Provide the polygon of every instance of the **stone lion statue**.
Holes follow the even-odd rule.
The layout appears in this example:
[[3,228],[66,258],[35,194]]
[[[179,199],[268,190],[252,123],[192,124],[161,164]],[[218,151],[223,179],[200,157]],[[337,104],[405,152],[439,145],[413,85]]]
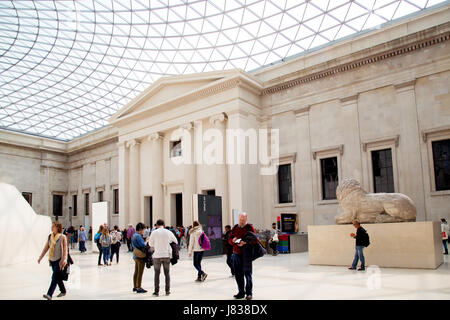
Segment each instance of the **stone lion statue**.
[[398,193],[368,193],[363,189],[358,181],[350,178],[345,178],[338,186],[336,190],[336,194],[339,204],[342,209],[342,213],[336,217],[336,224],[350,224],[354,219],[358,219],[361,223],[376,223],[399,222],[407,222],[416,221],[416,209],[412,200],[406,195]]

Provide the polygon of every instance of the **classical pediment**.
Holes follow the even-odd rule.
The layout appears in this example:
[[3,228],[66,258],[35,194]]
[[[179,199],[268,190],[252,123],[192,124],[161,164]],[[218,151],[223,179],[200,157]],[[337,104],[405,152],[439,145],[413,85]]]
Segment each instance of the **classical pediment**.
[[114,122],[123,118],[139,112],[143,110],[147,110],[155,106],[158,106],[183,97],[202,89],[207,88],[228,78],[232,77],[241,71],[236,70],[213,72],[185,75],[166,77],[161,78],[155,82],[111,117],[110,122]]

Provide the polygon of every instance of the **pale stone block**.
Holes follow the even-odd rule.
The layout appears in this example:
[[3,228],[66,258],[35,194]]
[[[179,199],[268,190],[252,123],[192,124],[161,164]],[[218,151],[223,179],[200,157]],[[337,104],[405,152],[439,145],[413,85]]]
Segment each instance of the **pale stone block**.
[[[370,237],[371,244],[364,251],[366,266],[375,265],[381,267],[437,269],[443,262],[440,222],[413,222],[374,224],[363,225]],[[351,225],[329,225],[325,226],[308,226],[308,240],[310,265],[325,265],[350,266],[354,256],[355,240],[349,236],[356,229]]]
[[36,214],[20,192],[14,186],[4,183],[0,183],[0,266],[10,265],[38,259],[47,238],[51,231],[51,221],[50,217]]

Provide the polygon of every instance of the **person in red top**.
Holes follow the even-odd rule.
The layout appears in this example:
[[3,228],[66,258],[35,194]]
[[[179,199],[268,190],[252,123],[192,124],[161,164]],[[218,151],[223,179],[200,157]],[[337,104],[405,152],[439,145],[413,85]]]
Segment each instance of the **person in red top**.
[[251,232],[256,233],[254,227],[250,224],[247,223],[247,214],[244,212],[239,214],[239,223],[233,227],[230,235],[228,240],[229,244],[233,246],[233,256],[232,258],[235,277],[238,287],[239,293],[233,296],[236,299],[243,299],[244,297],[248,300],[252,300],[252,289],[253,285],[252,280],[252,270],[251,266],[244,269],[243,246],[245,246],[246,242],[242,240],[247,232]]

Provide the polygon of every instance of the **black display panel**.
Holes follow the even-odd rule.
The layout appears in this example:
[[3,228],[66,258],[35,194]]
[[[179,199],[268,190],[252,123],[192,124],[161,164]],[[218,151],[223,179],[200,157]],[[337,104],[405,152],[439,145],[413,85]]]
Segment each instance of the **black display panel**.
[[199,223],[201,224],[204,231],[210,239],[211,243],[211,250],[205,251],[204,255],[207,256],[223,255],[222,240],[222,205],[220,196],[206,195],[202,195],[198,194],[198,215]]

